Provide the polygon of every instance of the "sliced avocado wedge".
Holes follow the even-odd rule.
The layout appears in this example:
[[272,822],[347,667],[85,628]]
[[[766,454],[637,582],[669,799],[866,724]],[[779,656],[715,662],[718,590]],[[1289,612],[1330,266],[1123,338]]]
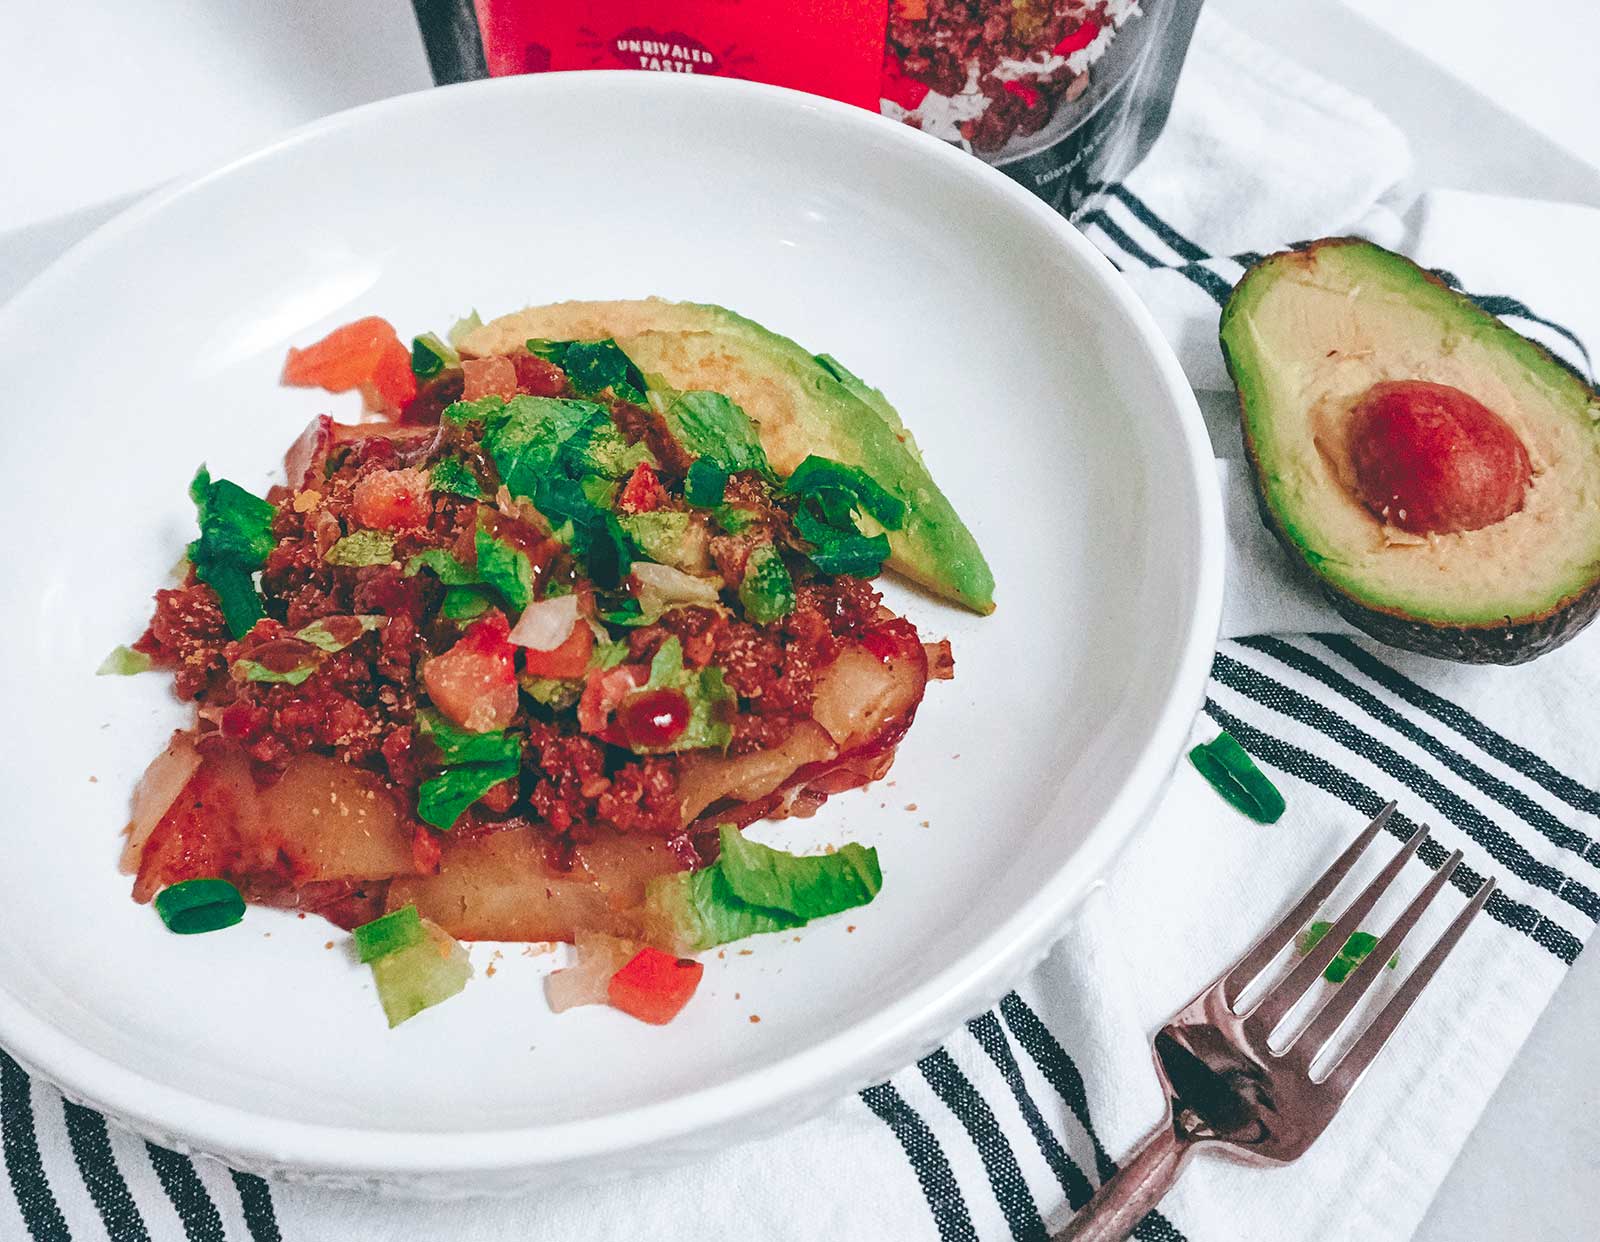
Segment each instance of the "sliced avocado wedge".
[[[1268,257],[1246,273],[1221,314],[1221,346],[1240,399],[1244,436],[1264,521],[1344,617],[1392,646],[1473,663],[1521,663],[1557,646],[1584,628],[1600,607],[1600,396],[1571,369],[1414,263],[1364,240],[1336,238]],[[1398,391],[1405,430],[1374,432],[1380,399]],[[1483,494],[1509,498],[1484,515]],[[1375,476],[1389,489],[1374,498]]]
[[742,407],[758,424],[763,448],[775,472],[784,477],[813,452],[861,468],[906,503],[909,515],[904,529],[890,534],[890,567],[938,594],[985,614],[994,610],[993,577],[976,541],[931,477],[910,434],[889,401],[830,357],[813,355],[793,341],[719,306],[648,299],[611,302],[570,302],[529,309],[498,318],[463,336],[462,353],[479,357],[520,351],[528,339],[615,339],[640,370],[682,390],[719,391]]

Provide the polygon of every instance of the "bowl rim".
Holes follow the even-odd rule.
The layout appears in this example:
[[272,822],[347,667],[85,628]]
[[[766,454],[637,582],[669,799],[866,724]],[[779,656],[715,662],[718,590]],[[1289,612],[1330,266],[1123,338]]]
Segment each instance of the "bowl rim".
[[669,92],[699,93],[732,108],[747,100],[821,114],[844,133],[900,145],[1031,216],[1086,267],[1102,295],[1126,317],[1171,403],[1198,516],[1187,534],[1196,571],[1190,612],[1169,694],[1125,780],[1078,848],[1035,894],[936,976],[864,1021],[763,1066],[669,1099],[593,1117],[516,1127],[439,1131],[362,1128],[299,1121],[189,1094],[79,1045],[0,984],[0,1041],[20,1063],[77,1099],[150,1136],[260,1168],[348,1177],[534,1172],[661,1144],[725,1126],[728,1142],[747,1136],[753,1118],[799,1119],[915,1059],[1043,958],[1165,786],[1200,703],[1221,620],[1224,545],[1222,501],[1201,411],[1179,362],[1148,311],[1109,262],[1067,219],[1015,181],[959,149],[867,110],[794,90],[731,78],[594,69],[479,80],[411,92],[355,107],[312,121],[213,169],[184,179],[139,200],[70,248],[0,307],[0,324],[23,321],[33,299],[180,199],[262,161],[379,118],[393,122],[469,92],[536,98],[573,92],[632,93],[642,105]]

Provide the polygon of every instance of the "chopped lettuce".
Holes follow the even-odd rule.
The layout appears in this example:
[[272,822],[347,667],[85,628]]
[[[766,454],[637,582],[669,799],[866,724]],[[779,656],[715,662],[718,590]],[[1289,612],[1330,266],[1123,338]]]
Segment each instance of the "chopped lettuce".
[[477,571],[484,583],[498,591],[514,612],[521,613],[532,600],[534,575],[531,560],[526,552],[480,527],[476,532]]
[[685,478],[685,499],[692,505],[708,508],[721,505],[724,497],[728,480],[728,472],[709,457],[699,457],[691,465]]
[[324,561],[335,566],[356,567],[386,564],[393,559],[395,537],[387,532],[362,528],[344,536],[334,543],[324,555]]
[[752,841],[730,825],[719,826],[721,850],[720,865],[734,894],[750,905],[780,909],[804,921],[869,903],[883,886],[876,850],[853,842],[840,847],[834,854],[801,857]]
[[574,390],[584,396],[599,395],[608,389],[618,397],[629,402],[642,403],[645,399],[645,381],[639,370],[612,339],[589,341],[560,341],[532,339],[525,343],[529,351],[559,366],[565,371]]
[[750,553],[738,591],[738,597],[749,619],[759,624],[769,624],[789,614],[796,606],[797,598],[792,578],[777,549],[771,543],[759,545]]
[[452,456],[440,460],[430,469],[430,490],[452,494],[472,499],[482,498],[483,492],[482,486],[470,467],[461,457]]
[[681,640],[675,634],[662,644],[651,663],[646,689],[673,688],[683,693],[690,706],[690,720],[684,731],[668,745],[657,748],[634,747],[649,754],[711,748],[725,749],[732,739],[732,727],[723,716],[724,709],[731,707],[734,696],[728,687],[722,670],[714,666],[693,670],[684,667]]
[[457,401],[445,407],[441,413],[441,422],[459,425],[479,421],[489,427],[494,425],[506,418],[508,406],[505,399],[497,395],[490,395],[470,401]]
[[434,548],[419,552],[408,559],[404,568],[404,576],[413,576],[423,568],[431,570],[445,586],[467,586],[481,584],[482,580],[476,569],[465,565],[445,549]]
[[308,655],[304,661],[288,669],[272,669],[254,660],[243,658],[234,661],[230,667],[237,676],[252,682],[297,686],[303,683],[316,671],[319,661],[315,655]]
[[446,619],[458,621],[475,619],[490,609],[494,604],[485,588],[461,586],[447,588],[440,606],[441,613]]
[[861,469],[814,455],[806,457],[784,484],[785,491],[801,501],[795,516],[796,531],[814,547],[809,556],[820,570],[831,575],[869,576],[878,572],[889,553],[888,540],[882,533],[862,531],[855,514],[859,513],[886,530],[899,530],[905,521],[906,506]]
[[347,617],[330,617],[313,621],[296,632],[295,637],[329,654],[344,650],[364,634],[372,631],[384,624],[386,618],[376,614],[357,614]]
[[644,442],[630,445],[612,420],[608,417],[603,421],[593,421],[571,444],[568,454],[575,466],[613,480],[625,479],[641,464],[657,467],[659,463]]
[[196,505],[200,536],[188,546],[187,554],[198,579],[216,591],[231,636],[241,638],[266,614],[252,577],[276,545],[271,530],[275,507],[228,480],[212,480],[206,467],[202,464],[190,485],[190,497]]
[[839,498],[847,499],[848,506],[869,514],[887,530],[900,530],[905,518],[906,506],[861,469],[811,454],[802,461],[784,484],[784,491],[793,496]]
[[520,759],[508,759],[491,763],[477,763],[448,767],[437,775],[423,782],[418,788],[418,817],[438,830],[450,830],[462,813],[495,785],[517,776],[520,770]]
[[[564,447],[575,437],[602,422],[611,422],[605,408],[589,401],[519,395],[504,405],[503,414],[485,432],[483,443],[507,488],[514,494],[530,498],[538,506],[541,481],[554,472],[568,474],[562,456]],[[582,441],[571,452],[580,452]]]
[[555,711],[565,710],[578,702],[583,692],[583,683],[578,680],[533,676],[525,673],[519,677],[519,684],[523,692],[537,702]]
[[796,512],[794,524],[797,532],[814,547],[808,557],[824,574],[868,577],[877,574],[890,551],[887,537],[883,534],[865,535],[851,525],[831,524],[812,513],[805,502]]
[[721,855],[715,864],[699,871],[656,877],[647,884],[645,914],[651,937],[676,952],[696,952],[759,933],[791,929],[814,919],[869,903],[881,889],[882,877],[875,850],[852,843],[829,855],[799,856],[748,841],[732,824],[719,825]]
[[472,332],[483,326],[483,322],[474,308],[468,315],[457,320],[448,331],[446,335],[449,344],[456,349],[460,349],[466,337]]
[[684,449],[693,456],[708,458],[729,474],[750,470],[771,473],[755,424],[738,405],[722,394],[708,391],[679,392],[664,411],[669,430]]
[[126,676],[135,675],[149,670],[153,665],[152,658],[145,653],[137,651],[125,645],[117,645],[105,658],[96,670],[96,676]]
[[443,764],[452,766],[475,763],[502,763],[520,758],[520,738],[503,730],[477,733],[459,728],[434,709],[420,709],[416,715],[421,735],[435,747]]
[[369,964],[379,998],[391,1028],[462,991],[474,972],[466,949],[440,927],[428,920],[420,920],[425,938],[374,958]]
[[690,525],[690,514],[683,511],[660,509],[649,512],[619,515],[618,520],[622,528],[648,559],[667,565],[678,565],[682,559],[683,549]]

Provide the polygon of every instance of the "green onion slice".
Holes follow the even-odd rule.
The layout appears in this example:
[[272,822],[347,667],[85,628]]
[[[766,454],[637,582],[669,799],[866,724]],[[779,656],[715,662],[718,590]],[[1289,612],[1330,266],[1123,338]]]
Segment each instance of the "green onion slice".
[[353,934],[360,961],[366,963],[425,940],[426,933],[415,905],[411,903],[354,929]]
[[1286,810],[1286,802],[1279,791],[1232,736],[1224,731],[1212,742],[1195,747],[1189,753],[1190,762],[1223,798],[1233,807],[1257,822],[1275,823]]
[[169,930],[178,934],[198,934],[222,929],[239,923],[244,916],[245,904],[237,888],[228,881],[217,878],[202,878],[180,882],[161,891],[153,900],[156,910]]

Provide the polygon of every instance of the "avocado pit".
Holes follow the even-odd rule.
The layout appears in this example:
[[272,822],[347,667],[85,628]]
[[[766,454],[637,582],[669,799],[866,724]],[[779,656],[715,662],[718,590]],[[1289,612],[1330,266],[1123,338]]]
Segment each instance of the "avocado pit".
[[1384,381],[1371,386],[1352,410],[1348,442],[1358,498],[1379,520],[1413,534],[1426,535],[1477,530],[1498,523],[1521,509],[1531,477],[1531,464],[1524,444],[1506,421],[1469,394],[1452,386],[1422,381]]

